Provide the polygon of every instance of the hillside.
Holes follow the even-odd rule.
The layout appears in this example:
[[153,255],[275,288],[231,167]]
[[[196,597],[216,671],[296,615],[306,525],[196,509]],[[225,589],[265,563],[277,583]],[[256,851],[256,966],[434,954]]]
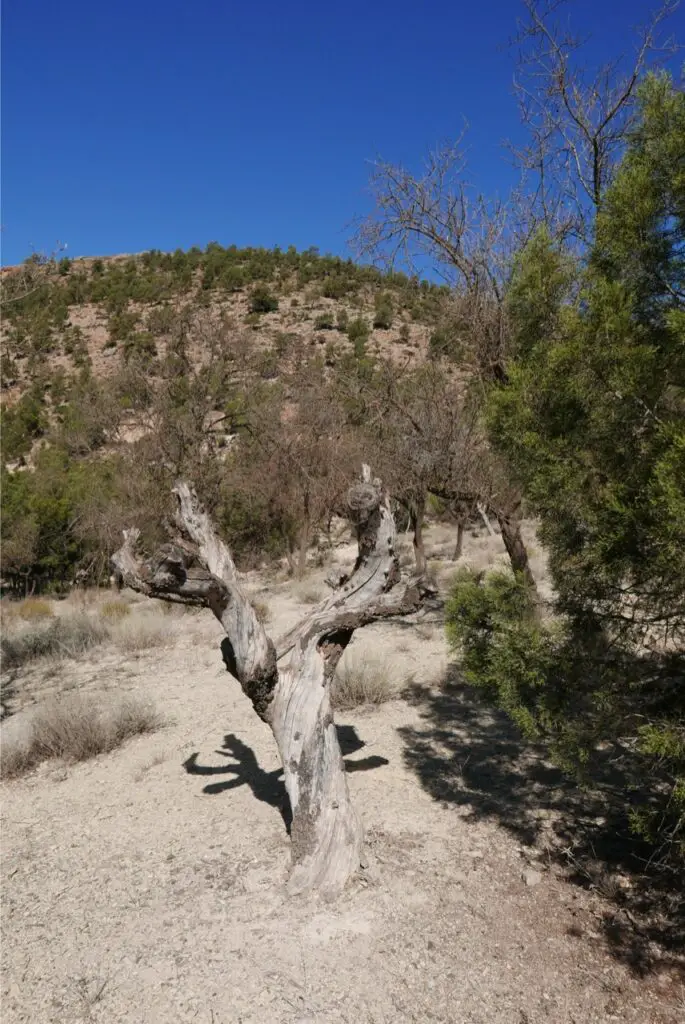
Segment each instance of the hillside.
[[[310,548],[371,441],[362,439],[358,385],[384,363],[412,372],[445,342],[440,324],[450,291],[431,283],[309,251],[227,248],[211,243],[206,249],[75,260],[32,260],[3,272],[2,442],[4,546],[1,576],[15,588],[59,587],[85,577],[96,582],[106,577],[109,556],[124,526],[136,523],[151,539],[157,538],[170,482],[180,474],[192,478],[246,565],[284,555],[303,566]],[[394,459],[381,469],[388,479]]]
[[220,313],[235,332],[248,329],[259,346],[282,357],[295,342],[323,350],[330,360],[337,348],[352,348],[365,333],[359,321],[367,325],[369,350],[412,359],[426,351],[448,289],[398,273],[386,273],[334,257],[320,256],[315,248],[305,251],[225,248],[213,242],[204,249],[72,260],[66,258],[42,264],[37,260],[3,271],[3,400],[11,406],[30,388],[50,389],[54,378],[90,370],[97,377],[107,377],[123,364],[141,361],[152,378],[168,351],[170,329],[177,315],[204,312]]

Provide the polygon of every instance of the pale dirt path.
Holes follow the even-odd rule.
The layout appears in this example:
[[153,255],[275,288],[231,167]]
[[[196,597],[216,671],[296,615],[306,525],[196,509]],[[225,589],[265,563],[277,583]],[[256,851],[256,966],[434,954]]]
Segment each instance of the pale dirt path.
[[[424,705],[395,700],[379,709],[340,716],[362,742],[347,758],[374,766],[349,773],[349,783],[366,827],[370,865],[335,904],[283,896],[290,846],[279,811],[278,762],[270,734],[225,671],[215,646],[220,634],[209,617],[179,619],[176,646],[128,661],[117,677],[115,656],[69,669],[78,688],[101,687],[104,663],[109,686],[149,697],[172,721],[162,732],[132,741],[117,752],[72,768],[44,768],[24,780],[3,785],[3,1024],[120,1024],[394,1024],[398,1022],[453,1024],[675,1024],[680,1015],[666,980],[639,981],[607,953],[595,929],[596,899],[543,869],[537,885],[524,884],[521,844],[494,822],[474,816],[468,803],[435,800],[423,787],[406,753],[431,729]],[[399,682],[409,675],[424,686],[443,675],[447,657],[439,629],[385,626],[364,630],[349,656],[371,651],[393,657]],[[304,608],[285,589],[271,599],[275,634]],[[197,771],[237,764],[221,750],[226,733],[252,783],[221,789],[235,773]],[[442,725],[446,752],[452,731],[466,728],[459,722]],[[196,752],[195,774],[182,766]],[[451,763],[452,782],[460,767]]]

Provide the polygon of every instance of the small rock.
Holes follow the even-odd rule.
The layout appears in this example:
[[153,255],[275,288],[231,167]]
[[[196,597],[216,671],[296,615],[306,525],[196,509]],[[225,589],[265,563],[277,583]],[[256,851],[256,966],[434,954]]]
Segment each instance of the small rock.
[[525,884],[530,887],[537,885],[542,881],[542,876],[541,872],[531,869],[523,872],[521,877]]

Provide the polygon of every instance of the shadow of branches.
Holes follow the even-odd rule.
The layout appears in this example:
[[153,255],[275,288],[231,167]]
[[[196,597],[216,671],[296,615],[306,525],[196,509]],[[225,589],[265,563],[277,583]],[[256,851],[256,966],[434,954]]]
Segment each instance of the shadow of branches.
[[16,684],[17,676],[17,671],[7,671],[0,674],[0,721],[3,721],[14,713],[14,704],[17,694]]
[[[292,821],[292,813],[283,778],[282,767],[268,772],[261,767],[253,750],[234,734],[225,734],[221,748],[215,752],[228,760],[225,764],[205,765],[198,763],[198,752],[191,754],[182,765],[188,774],[205,777],[228,776],[206,784],[202,792],[209,795],[217,795],[247,784],[256,799],[266,803],[278,810],[289,834]],[[339,744],[344,757],[357,752],[365,746],[353,725],[336,725]],[[344,761],[345,769],[348,773],[369,770],[388,764],[388,760],[378,755],[371,755],[365,758]]]
[[465,821],[494,820],[525,846],[543,845],[552,859],[564,867],[570,881],[599,892],[608,901],[602,929],[613,953],[640,974],[653,967],[656,952],[685,953],[685,901],[681,879],[650,866],[651,849],[629,830],[630,803],[640,801],[639,763],[632,763],[628,752],[614,748],[599,753],[592,767],[592,786],[581,787],[551,764],[543,748],[524,741],[507,716],[488,705],[451,669],[438,692],[412,684],[405,693],[406,699],[420,710],[421,726],[400,728],[406,763],[433,799],[465,808]]

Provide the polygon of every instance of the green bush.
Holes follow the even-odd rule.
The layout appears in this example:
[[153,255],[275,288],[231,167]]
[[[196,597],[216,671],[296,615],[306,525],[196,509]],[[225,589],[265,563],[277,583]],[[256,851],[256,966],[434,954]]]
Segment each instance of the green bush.
[[144,364],[148,364],[157,356],[157,347],[153,334],[148,331],[137,332],[129,336],[125,339],[123,349],[124,359],[127,361],[135,359]]
[[116,341],[125,340],[134,332],[139,320],[139,314],[131,312],[120,312],[112,315],[109,319],[108,324],[108,328],[110,339]]
[[0,410],[0,435],[3,462],[12,462],[27,454],[30,450],[34,441],[44,434],[47,424],[47,419],[42,398],[37,389],[33,388],[24,394],[14,406],[9,407],[3,406]]
[[360,317],[349,322],[347,329],[347,336],[352,343],[354,348],[355,354],[358,358],[362,358],[365,353],[365,347],[370,335],[370,330],[368,324],[364,319]]
[[227,539],[239,567],[245,571],[259,566],[264,557],[271,558],[280,557],[294,541],[295,527],[267,499],[255,494],[242,491],[226,481],[216,512],[217,521],[222,533]]
[[655,847],[653,856],[660,868],[680,871],[685,860],[685,734],[680,717],[673,715],[673,705],[678,703],[677,686],[682,677],[682,658],[675,652],[658,659],[641,657],[607,642],[600,632],[587,633],[587,627],[570,619],[543,623],[537,619],[525,583],[509,572],[493,571],[484,575],[463,568],[456,577],[446,609],[446,628],[449,645],[457,657],[465,680],[506,712],[527,739],[544,742],[556,765],[586,787],[603,780],[597,777],[602,749],[615,745],[624,766],[623,792],[617,777],[612,783],[611,799],[616,812],[620,805],[635,834]]
[[279,303],[277,298],[266,288],[262,286],[258,286],[251,291],[250,298],[250,312],[260,314],[274,312],[278,310]]
[[481,689],[488,698],[504,709],[528,738],[538,738],[543,730],[554,730],[554,725],[546,704],[548,674],[559,652],[559,634],[537,623],[528,590],[523,580],[510,572],[494,571],[484,576],[468,569],[461,569],[455,578],[446,610],[446,632],[451,649],[460,657],[464,677],[472,685]]
[[328,277],[324,279],[321,291],[323,297],[333,299],[340,299],[347,295],[353,290],[354,286],[353,282],[343,277]]
[[314,324],[315,330],[333,330],[335,325],[333,310],[327,310],[316,317]]
[[392,299],[388,292],[383,293],[377,293],[375,297],[375,307],[373,325],[374,328],[383,329],[391,329],[393,318],[393,308]]
[[9,473],[3,467],[0,494],[3,536],[3,543],[0,549],[0,571],[6,580],[22,588],[26,581],[43,588],[58,588],[73,579],[79,566],[84,562],[92,567],[106,565],[108,551],[99,552],[97,532],[89,540],[83,529],[84,512],[90,516],[94,503],[107,501],[120,485],[123,470],[115,458],[96,461],[80,461],[72,458],[67,450],[55,447],[42,450],[36,455],[34,472]]
[[229,266],[222,271],[218,277],[218,285],[229,292],[237,292],[241,290],[245,287],[246,281],[245,274],[239,267]]
[[168,334],[171,330],[174,324],[176,317],[174,310],[170,305],[165,304],[154,308],[148,313],[146,323],[146,328],[152,335],[157,337]]

